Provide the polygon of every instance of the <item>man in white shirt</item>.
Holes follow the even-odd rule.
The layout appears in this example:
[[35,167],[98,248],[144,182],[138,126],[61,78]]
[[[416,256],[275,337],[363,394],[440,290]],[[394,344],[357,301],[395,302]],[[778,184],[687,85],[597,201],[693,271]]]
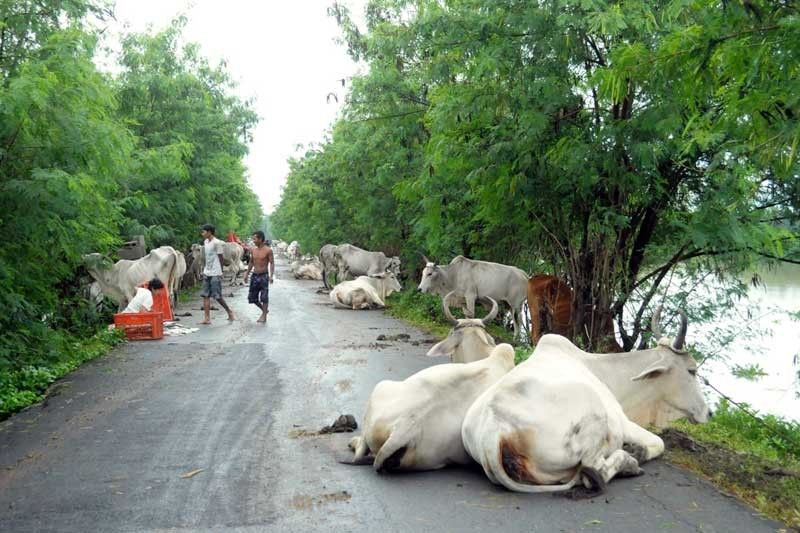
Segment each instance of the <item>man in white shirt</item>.
[[224,247],[224,243],[215,237],[215,229],[213,225],[207,224],[202,227],[201,235],[204,237],[204,250],[205,266],[203,272],[204,277],[202,286],[201,295],[204,299],[204,320],[201,324],[210,324],[210,298],[213,297],[225,310],[228,314],[228,320],[233,321],[235,317],[232,311],[222,297],[222,274]]
[[125,313],[131,313],[150,312],[154,303],[151,291],[163,288],[163,283],[157,278],[153,278],[148,284],[148,288],[141,287],[137,287],[135,295],[122,312]]

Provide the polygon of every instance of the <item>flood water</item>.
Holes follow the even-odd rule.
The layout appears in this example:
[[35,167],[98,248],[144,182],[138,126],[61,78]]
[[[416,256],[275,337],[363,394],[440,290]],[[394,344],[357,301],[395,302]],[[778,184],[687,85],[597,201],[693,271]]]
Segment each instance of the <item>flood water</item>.
[[[748,403],[752,408],[763,414],[771,414],[800,421],[800,321],[790,318],[786,312],[800,312],[800,266],[784,265],[776,269],[758,272],[764,286],[749,287],[747,298],[740,301],[731,315],[721,319],[714,324],[703,325],[689,332],[688,340],[702,341],[701,337],[705,334],[713,335],[719,328],[737,332],[737,340],[727,349],[722,350],[716,358],[706,361],[698,372],[717,388],[735,401]],[[757,363],[766,375],[750,380],[735,376],[732,370],[737,366],[744,367]],[[709,398],[713,398],[715,404],[717,395],[713,390],[709,390]]]

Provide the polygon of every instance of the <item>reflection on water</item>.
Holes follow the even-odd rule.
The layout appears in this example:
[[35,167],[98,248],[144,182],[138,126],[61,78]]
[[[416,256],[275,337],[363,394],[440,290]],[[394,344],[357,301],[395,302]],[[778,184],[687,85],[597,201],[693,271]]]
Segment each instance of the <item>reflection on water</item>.
[[[800,322],[787,316],[787,312],[800,312],[800,266],[784,265],[777,269],[760,273],[764,286],[751,287],[748,292],[748,299],[740,302],[741,310],[749,311],[753,319],[740,324],[743,329],[768,331],[763,337],[735,344],[728,353],[728,361],[717,360],[705,362],[700,372],[716,387],[736,401],[747,403],[760,412],[772,414],[800,421],[800,354]],[[767,375],[753,381],[735,377],[730,370],[736,365],[745,366],[758,363]],[[729,317],[714,326],[738,326]],[[705,327],[700,327],[698,334],[709,330]]]

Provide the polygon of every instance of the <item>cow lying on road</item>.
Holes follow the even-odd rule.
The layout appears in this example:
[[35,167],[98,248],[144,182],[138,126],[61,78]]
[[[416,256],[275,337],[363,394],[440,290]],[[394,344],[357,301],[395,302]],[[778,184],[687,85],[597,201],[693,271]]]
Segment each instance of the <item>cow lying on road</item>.
[[496,345],[493,338],[487,332],[485,326],[494,319],[498,311],[498,304],[490,298],[492,308],[489,314],[482,319],[467,318],[463,319],[455,319],[450,311],[448,303],[453,293],[451,292],[443,298],[443,311],[449,322],[454,326],[445,339],[432,347],[426,354],[431,357],[449,356],[452,363],[468,363],[488,357]]
[[697,365],[685,349],[686,317],[682,314],[681,327],[673,343],[667,338],[660,339],[656,348],[635,352],[602,355],[585,353],[560,335],[544,335],[530,358],[518,366],[476,400],[466,415],[462,430],[463,444],[470,456],[480,463],[491,481],[518,492],[551,492],[567,490],[583,479],[584,483],[591,482],[601,489],[616,475],[628,476],[642,473],[639,464],[659,456],[665,450],[662,439],[640,426],[649,423],[662,424],[683,415],[698,423],[708,421],[709,410],[695,376]]
[[396,291],[400,291],[401,287],[394,274],[390,272],[369,276],[361,276],[355,280],[342,282],[336,285],[328,295],[335,307],[358,309],[370,309],[376,307],[385,307],[385,301],[387,296]]
[[489,387],[514,367],[514,351],[509,344],[501,344],[494,348],[489,357],[469,364],[445,364],[429,367],[400,382],[385,380],[377,384],[368,400],[362,434],[352,439],[348,447],[354,451],[353,464],[362,464],[370,452],[374,454],[373,467],[378,471],[439,469],[449,464],[466,464],[471,461],[462,444],[461,429],[463,418],[470,404]]

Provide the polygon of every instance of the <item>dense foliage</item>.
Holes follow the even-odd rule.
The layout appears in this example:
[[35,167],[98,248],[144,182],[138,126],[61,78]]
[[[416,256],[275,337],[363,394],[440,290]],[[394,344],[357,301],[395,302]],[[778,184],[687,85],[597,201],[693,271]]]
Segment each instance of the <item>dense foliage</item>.
[[374,0],[368,3],[366,33],[358,29],[343,6],[332,7],[351,55],[369,65],[368,73],[353,79],[343,114],[324,143],[294,161],[281,203],[271,219],[274,231],[313,249],[326,242],[347,241],[389,252],[402,252],[407,264],[419,265],[419,252],[446,263],[456,254],[517,265],[529,271],[563,275],[574,288],[575,333],[586,347],[598,348],[608,343],[616,323],[626,350],[646,340],[648,310],[677,265],[685,277],[712,273],[735,285],[734,275],[762,260],[800,262],[798,242],[800,111],[800,6],[793,2],[684,0],[656,1],[557,0],[540,2],[460,0]]
[[257,119],[249,104],[232,95],[232,85],[223,68],[209,66],[194,46],[178,47],[182,20],[160,34],[127,35],[119,60],[121,71],[116,77],[100,72],[93,61],[98,41],[87,20],[100,20],[110,14],[105,2],[98,0],[0,0],[0,232],[5,236],[0,252],[0,367],[0,390],[10,390],[12,376],[38,376],[34,390],[40,389],[42,379],[80,359],[78,339],[90,337],[101,322],[108,320],[89,307],[80,293],[82,254],[95,251],[110,252],[129,235],[145,232],[150,246],[169,244],[181,250],[198,238],[198,224],[213,222],[221,229],[247,232],[261,224],[263,213],[253,192],[249,189],[242,160],[247,150],[248,132]]

